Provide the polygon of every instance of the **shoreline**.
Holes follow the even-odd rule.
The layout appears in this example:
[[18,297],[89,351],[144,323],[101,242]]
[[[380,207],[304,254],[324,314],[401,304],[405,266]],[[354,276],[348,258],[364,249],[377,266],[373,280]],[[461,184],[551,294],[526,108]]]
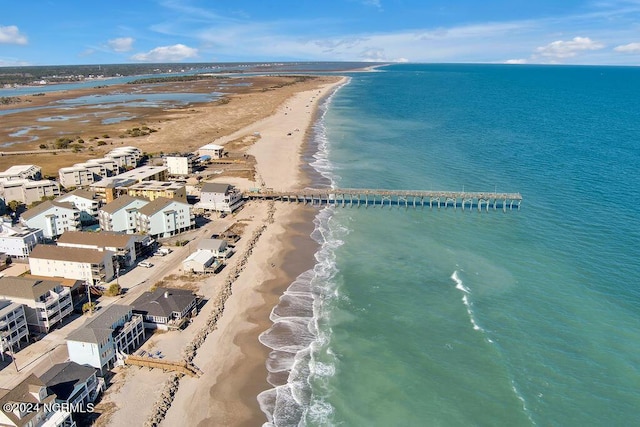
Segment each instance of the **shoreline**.
[[[318,212],[314,207],[291,205],[280,205],[275,208],[273,224],[266,228],[247,264],[247,268],[238,278],[216,330],[212,332],[198,352],[194,361],[206,374],[199,380],[183,379],[162,424],[169,426],[177,423],[202,426],[215,425],[253,426],[265,424],[268,420],[257,399],[259,393],[272,388],[268,382],[267,357],[272,350],[259,342],[258,336],[272,326],[269,316],[282,294],[301,273],[313,268],[316,262],[314,256],[320,245],[310,237],[315,228],[314,220]],[[315,91],[313,110],[300,108],[307,101],[298,99],[309,94],[303,91],[293,96],[298,100],[288,100],[277,113],[227,137],[229,141],[241,134],[248,134],[265,128],[261,139],[249,149],[256,157],[258,171],[267,186],[306,186],[315,179],[305,172],[305,154],[314,149],[311,145],[311,128],[319,118],[319,108],[329,96],[343,84],[345,79],[340,80]],[[278,121],[277,129],[286,129],[285,116],[294,116],[293,109],[298,111],[297,118],[306,121],[304,132],[299,132],[298,139],[291,144],[273,145],[283,137],[274,139],[268,129]],[[272,166],[285,157],[289,167],[278,168],[278,177],[261,168]],[[214,364],[217,368],[217,374],[209,379],[207,373]]]

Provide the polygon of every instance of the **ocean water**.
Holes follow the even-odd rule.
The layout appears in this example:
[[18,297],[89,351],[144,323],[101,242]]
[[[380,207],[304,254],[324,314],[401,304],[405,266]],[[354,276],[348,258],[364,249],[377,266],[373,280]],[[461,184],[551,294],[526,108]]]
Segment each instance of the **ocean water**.
[[384,67],[377,72],[356,74],[328,100],[313,136],[318,149],[313,166],[337,187],[518,192],[524,197],[521,210],[505,213],[419,208],[326,208],[319,212],[313,237],[321,243],[315,268],[296,279],[273,312],[274,327],[260,336],[262,342],[275,349],[268,362],[273,389],[258,396],[271,426],[602,426],[628,426],[640,423],[640,209],[640,68],[599,67],[475,65],[400,65]]

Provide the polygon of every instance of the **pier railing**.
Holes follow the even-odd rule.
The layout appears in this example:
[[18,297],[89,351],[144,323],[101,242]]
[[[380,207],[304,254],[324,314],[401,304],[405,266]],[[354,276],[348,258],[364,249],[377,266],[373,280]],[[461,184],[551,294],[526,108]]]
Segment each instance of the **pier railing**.
[[396,206],[408,208],[417,207],[465,209],[471,210],[486,211],[502,209],[505,213],[508,210],[519,209],[523,197],[518,193],[478,192],[424,191],[372,189],[357,189],[349,188],[345,189],[331,188],[322,189],[306,188],[306,189],[282,191],[275,191],[271,189],[262,189],[244,193],[244,197],[251,200],[270,200],[301,203],[315,205],[325,205],[330,204],[343,207]]

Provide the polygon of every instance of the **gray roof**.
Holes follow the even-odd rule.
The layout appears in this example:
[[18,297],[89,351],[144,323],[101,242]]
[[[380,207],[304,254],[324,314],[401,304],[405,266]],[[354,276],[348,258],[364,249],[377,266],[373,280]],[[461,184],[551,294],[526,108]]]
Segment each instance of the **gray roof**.
[[60,196],[55,199],[56,201],[65,199],[67,197],[75,195],[76,196],[84,198],[90,200],[98,200],[98,196],[95,192],[79,188],[67,193]]
[[57,396],[57,399],[65,401],[70,398],[76,385],[84,383],[96,373],[95,368],[84,366],[72,361],[54,365],[40,377],[41,381],[46,385],[50,394],[53,393]]
[[29,209],[20,216],[26,220],[30,219],[36,216],[41,213],[43,213],[50,209],[57,207],[62,208],[78,211],[72,203],[64,202],[60,202],[47,200],[41,203],[34,207]]
[[159,197],[157,198],[138,210],[139,213],[148,216],[152,215],[156,213],[160,212],[168,206],[175,202],[180,203],[174,199],[171,199],[163,197]]
[[36,300],[41,296],[47,294],[48,292],[61,284],[60,282],[53,280],[45,280],[17,277],[0,277],[0,295],[10,297],[27,299],[32,300]]
[[42,244],[37,244],[29,255],[30,258],[37,259],[44,259],[84,263],[99,264],[109,255],[114,255],[114,252],[108,251],[101,251],[97,249],[70,247]]
[[58,239],[58,244],[74,244],[89,245],[103,248],[108,247],[123,248],[127,246],[130,241],[135,240],[135,235],[108,231],[93,232],[73,231],[65,231]]
[[132,303],[133,310],[138,313],[161,317],[170,317],[173,312],[181,312],[191,305],[197,297],[189,290],[169,288],[158,288],[152,292],[145,292]]
[[199,250],[215,251],[219,251],[227,246],[227,241],[220,239],[202,239],[198,241],[197,248]]
[[130,204],[136,201],[141,201],[149,203],[148,199],[143,198],[139,197],[134,197],[127,195],[122,195],[113,201],[107,204],[100,209],[103,211],[112,214],[126,207]]
[[99,343],[111,337],[113,333],[113,324],[127,315],[131,311],[131,307],[123,305],[112,305],[100,311],[97,315],[67,336],[67,340],[83,342]]
[[[40,403],[51,403],[56,398],[52,395],[48,395],[42,402],[38,401],[32,393],[37,393],[45,384],[36,376],[32,373],[15,387],[11,389],[0,389],[0,404],[4,404],[9,402]],[[22,417],[18,417],[13,411],[8,411],[2,410],[2,413],[11,421],[10,425],[21,426],[30,425],[38,412],[36,411],[29,412]]]
[[233,186],[229,184],[209,182],[205,182],[202,187],[201,192],[212,193],[218,193],[227,194],[228,192]]

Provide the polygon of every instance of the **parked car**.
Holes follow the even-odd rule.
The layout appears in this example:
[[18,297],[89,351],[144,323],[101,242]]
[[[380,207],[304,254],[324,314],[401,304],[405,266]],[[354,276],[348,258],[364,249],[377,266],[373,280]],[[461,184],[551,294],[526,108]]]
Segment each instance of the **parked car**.
[[166,254],[166,253],[159,251],[157,251],[152,255],[157,256],[165,256]]
[[149,262],[145,261],[141,261],[143,262],[139,262],[138,265],[139,266],[147,268],[149,268],[153,267],[153,264]]

